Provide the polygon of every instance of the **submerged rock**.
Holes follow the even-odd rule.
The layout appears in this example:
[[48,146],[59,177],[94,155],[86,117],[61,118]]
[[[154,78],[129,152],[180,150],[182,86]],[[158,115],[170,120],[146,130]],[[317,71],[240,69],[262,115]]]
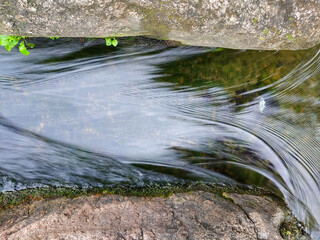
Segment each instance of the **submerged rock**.
[[246,49],[300,49],[312,47],[320,42],[320,0],[303,1],[297,0],[276,0],[272,1],[264,0],[212,0],[208,1],[190,0],[173,1],[169,0],[156,1],[152,0],[90,0],[86,1],[80,0],[54,1],[30,0],[12,0],[0,2],[0,34],[42,37],[58,36],[71,37],[106,37],[135,36],[142,35],[167,40],[174,40],[189,45]]
[[[201,191],[192,193],[178,193],[167,198],[163,197],[129,197],[114,195],[98,195],[77,197],[73,199],[63,198],[36,201],[6,210],[0,211],[0,239],[115,239],[253,239],[282,239],[280,228],[285,219],[286,211],[276,202],[267,197],[231,193],[220,195]],[[298,235],[303,239],[309,239],[305,236]]]

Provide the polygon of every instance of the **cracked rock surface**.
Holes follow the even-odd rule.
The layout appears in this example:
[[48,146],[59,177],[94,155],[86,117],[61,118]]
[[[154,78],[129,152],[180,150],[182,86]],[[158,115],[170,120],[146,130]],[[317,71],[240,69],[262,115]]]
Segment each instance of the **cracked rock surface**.
[[282,239],[279,230],[284,214],[278,204],[265,197],[237,194],[228,194],[229,199],[207,192],[186,193],[175,194],[168,198],[157,197],[151,198],[116,196],[118,195],[92,196],[80,197],[73,199],[60,198],[58,199],[37,201],[7,210],[0,211],[0,239],[26,240],[31,239],[154,239],[265,239]]

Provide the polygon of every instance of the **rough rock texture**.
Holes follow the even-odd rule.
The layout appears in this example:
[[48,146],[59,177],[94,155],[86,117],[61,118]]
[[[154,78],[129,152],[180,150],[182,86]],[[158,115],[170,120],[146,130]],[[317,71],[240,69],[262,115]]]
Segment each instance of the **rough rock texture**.
[[232,194],[227,195],[246,213],[248,217],[254,224],[258,239],[282,239],[279,234],[276,233],[279,228],[279,223],[283,219],[283,214],[282,210],[269,199],[264,198],[263,200],[262,198],[250,195]]
[[227,199],[214,194],[203,192],[196,192],[191,194],[175,194],[168,198],[155,197],[157,198],[126,197],[113,195],[103,196],[80,197],[73,199],[62,198],[54,200],[44,200],[38,201],[12,209],[0,212],[0,239],[21,239],[25,240],[30,239],[246,239],[270,239],[274,240],[282,239],[279,233],[280,224],[284,217],[284,213],[278,205],[267,198],[255,196],[235,194],[227,194],[229,198],[233,199],[235,203]]
[[53,36],[84,37],[129,36],[146,35],[161,39],[174,40],[190,45],[194,45],[246,49],[298,49],[310,47],[320,42],[320,0],[180,0],[176,1],[170,0],[41,0],[1,0],[0,5],[0,34],[21,35],[43,37]]

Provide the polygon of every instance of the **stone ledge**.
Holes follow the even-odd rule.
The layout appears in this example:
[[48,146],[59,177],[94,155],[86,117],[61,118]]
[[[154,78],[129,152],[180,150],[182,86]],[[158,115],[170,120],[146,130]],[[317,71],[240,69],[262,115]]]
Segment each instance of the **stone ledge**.
[[[174,194],[167,198],[163,197],[133,197],[114,195],[98,195],[77,197],[73,199],[63,198],[36,201],[9,209],[0,211],[0,239],[6,239],[93,239],[247,239],[283,239],[279,231],[285,218],[285,210],[269,197],[255,196],[246,194],[226,193],[221,196],[212,193],[200,192]],[[302,233],[298,233],[300,239],[310,239]]]
[[189,45],[245,49],[305,49],[320,43],[320,0],[305,1],[293,0],[276,0],[272,1],[264,0],[212,0],[208,1],[194,0],[181,0],[177,1],[167,0],[68,0],[53,1],[32,0],[2,0],[0,4],[0,34],[7,35],[18,35],[40,37],[56,36],[69,37],[148,36],[160,39],[177,41]]

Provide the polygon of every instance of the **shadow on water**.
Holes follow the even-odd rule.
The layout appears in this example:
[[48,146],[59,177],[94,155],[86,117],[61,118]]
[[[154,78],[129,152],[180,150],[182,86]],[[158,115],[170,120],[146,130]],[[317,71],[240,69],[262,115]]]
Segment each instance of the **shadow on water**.
[[39,186],[55,185],[88,187],[128,183],[141,186],[157,182],[209,181],[233,184],[241,183],[266,187],[283,195],[296,216],[307,225],[315,238],[319,237],[320,209],[320,189],[319,80],[320,59],[318,47],[303,51],[251,51],[229,50],[218,51],[206,48],[125,45],[114,48],[107,48],[98,42],[80,44],[59,39],[56,46],[48,42],[38,42],[39,47],[34,49],[28,57],[0,52],[0,177],[0,189],[4,191]]

